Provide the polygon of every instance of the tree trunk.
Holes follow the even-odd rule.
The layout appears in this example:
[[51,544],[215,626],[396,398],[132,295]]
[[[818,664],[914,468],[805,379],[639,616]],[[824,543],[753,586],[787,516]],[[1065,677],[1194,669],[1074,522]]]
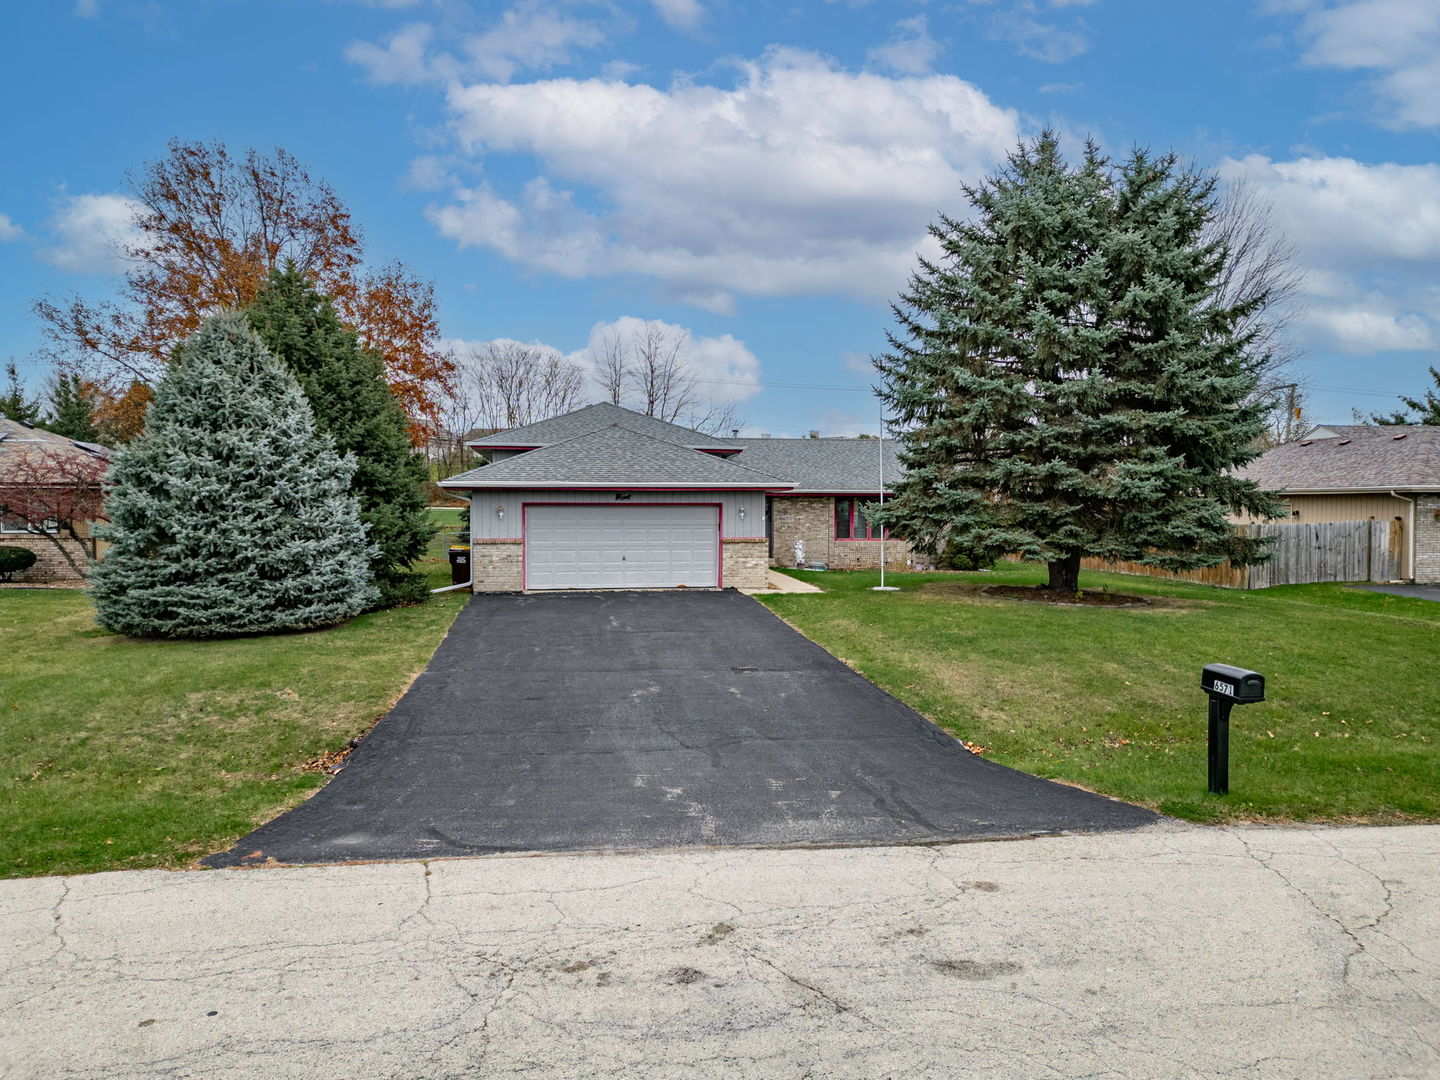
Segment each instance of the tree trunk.
[[1049,588],[1058,592],[1075,593],[1079,591],[1078,578],[1080,567],[1080,553],[1072,553],[1059,560],[1048,562]]
[[[61,556],[69,566],[77,578],[84,580],[93,557],[87,557],[84,567],[77,563],[65,542],[65,536],[59,533],[52,534],[44,533],[44,538],[54,545]],[[71,539],[75,540],[82,551],[88,555],[86,542],[73,527],[67,527],[66,532]]]

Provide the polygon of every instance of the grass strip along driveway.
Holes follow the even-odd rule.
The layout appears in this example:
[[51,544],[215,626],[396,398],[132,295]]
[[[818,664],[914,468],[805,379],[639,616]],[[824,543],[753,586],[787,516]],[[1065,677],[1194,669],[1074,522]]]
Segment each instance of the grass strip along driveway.
[[[872,593],[879,575],[859,572],[789,573],[825,588],[825,595],[766,595],[764,602],[798,629],[893,694],[1003,765],[1078,785],[1195,821],[1395,822],[1440,820],[1440,603],[1325,584],[1242,592],[1125,575],[1082,574],[1081,586],[1152,598],[1153,607],[1107,608],[1062,607],[987,597],[978,592],[985,584],[1035,584],[1044,578],[1040,566],[1002,564],[992,573],[887,575],[901,592]],[[1234,709],[1231,724],[1231,792],[1220,798],[1206,792],[1206,697],[1198,688],[1201,667],[1214,661],[1260,670],[1267,678],[1267,702]]]
[[[336,628],[312,632],[195,642],[130,639],[96,627],[92,605],[78,590],[0,589],[0,648],[4,655],[0,710],[0,877],[187,865],[303,800],[329,778],[315,759],[336,752],[385,713],[429,659],[467,597],[463,592],[431,597],[425,604],[364,615]],[[453,538],[454,512],[435,512],[447,529],[434,539],[424,565],[434,585],[449,584],[445,548]]]

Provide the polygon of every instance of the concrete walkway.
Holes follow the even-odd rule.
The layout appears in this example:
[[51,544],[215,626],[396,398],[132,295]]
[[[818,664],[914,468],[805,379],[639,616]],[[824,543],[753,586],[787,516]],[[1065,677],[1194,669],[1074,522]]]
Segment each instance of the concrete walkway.
[[208,1080],[511,1077],[636,1080],[1119,1077],[1276,1079],[1440,1077],[1440,828],[1215,830],[1165,825],[1136,832],[929,847],[712,851],[525,857],[194,873],[147,872],[0,882],[0,1075],[10,1080],[200,1076]]
[[802,581],[770,567],[766,574],[766,587],[760,590],[740,590],[750,595],[760,595],[777,593],[798,594],[808,593],[813,594],[824,593],[821,588],[811,583]]

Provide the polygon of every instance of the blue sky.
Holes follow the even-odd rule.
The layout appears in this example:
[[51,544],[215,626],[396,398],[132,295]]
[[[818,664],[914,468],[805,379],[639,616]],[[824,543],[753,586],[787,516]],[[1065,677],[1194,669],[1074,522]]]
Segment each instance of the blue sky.
[[124,173],[161,154],[168,139],[224,139],[234,148],[283,146],[335,187],[364,229],[372,261],[402,260],[437,284],[444,335],[462,342],[512,337],[581,356],[596,328],[623,318],[659,319],[690,332],[698,372],[760,432],[859,431],[873,422],[866,356],[882,347],[889,309],[937,211],[964,212],[959,184],[988,173],[1010,145],[1048,125],[1120,152],[1133,143],[1174,149],[1266,196],[1297,247],[1306,276],[1299,375],[1312,383],[1311,417],[1336,422],[1427,385],[1426,365],[1440,362],[1440,0],[1211,0],[1203,6],[1120,0],[754,3],[725,0],[474,3],[457,0],[54,0],[9,13],[0,66],[7,106],[0,186],[0,357],[13,356],[36,389],[44,373],[32,300],[41,295],[108,295],[118,266],[109,245],[125,224]]

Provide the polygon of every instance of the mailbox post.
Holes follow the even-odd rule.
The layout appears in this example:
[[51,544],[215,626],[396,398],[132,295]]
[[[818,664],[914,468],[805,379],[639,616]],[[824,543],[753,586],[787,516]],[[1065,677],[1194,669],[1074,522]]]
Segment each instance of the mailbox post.
[[1229,794],[1229,772],[1228,727],[1231,710],[1234,705],[1264,702],[1264,677],[1256,672],[1224,664],[1209,664],[1202,671],[1201,688],[1207,692],[1209,702],[1208,772],[1209,792],[1219,795]]

